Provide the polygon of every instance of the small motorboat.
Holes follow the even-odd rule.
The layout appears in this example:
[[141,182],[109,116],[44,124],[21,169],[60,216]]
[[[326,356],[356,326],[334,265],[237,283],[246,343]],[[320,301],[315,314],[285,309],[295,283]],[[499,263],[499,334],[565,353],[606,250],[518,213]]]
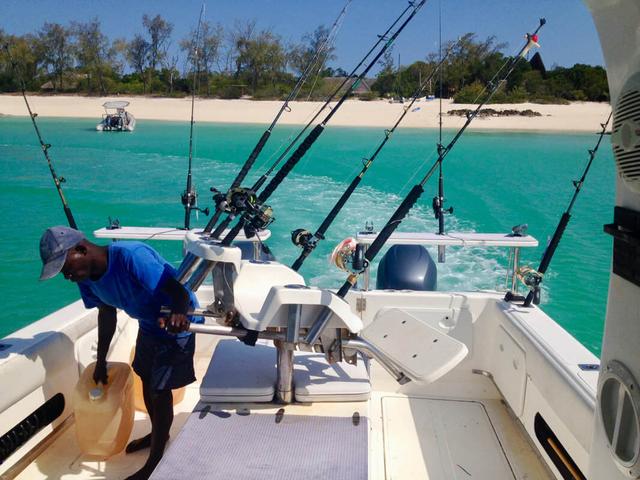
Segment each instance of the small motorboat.
[[96,126],[96,131],[133,131],[135,127],[136,121],[135,117],[131,113],[126,111],[125,108],[129,105],[129,101],[108,101],[103,104],[105,111],[102,117],[102,121]]

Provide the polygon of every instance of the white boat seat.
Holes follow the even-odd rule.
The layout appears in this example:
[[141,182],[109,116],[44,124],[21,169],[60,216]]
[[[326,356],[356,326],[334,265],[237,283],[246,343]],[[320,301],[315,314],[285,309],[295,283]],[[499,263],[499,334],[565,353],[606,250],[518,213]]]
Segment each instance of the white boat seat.
[[[259,343],[254,347],[248,346],[237,340],[222,340],[217,345],[200,387],[200,400],[206,403],[271,402],[274,398],[277,375],[275,347]],[[356,366],[341,362],[331,365],[325,360],[323,354],[304,352],[294,352],[294,393],[296,401],[305,402],[330,402],[363,401],[369,398],[371,389],[366,363],[360,360]]]
[[261,311],[272,287],[286,285],[305,285],[305,280],[301,275],[288,267],[277,262],[267,262],[251,260],[241,262],[240,268],[233,287],[234,293],[234,302],[245,328],[259,330],[256,319]]
[[329,290],[301,285],[287,285],[271,287],[259,313],[251,312],[243,302],[243,297],[236,296],[235,305],[245,328],[262,331],[269,327],[287,327],[291,308],[300,305],[300,328],[310,328],[324,309],[331,310],[331,315],[327,328],[345,328],[354,333],[358,333],[363,327],[361,318],[351,310],[350,304]]
[[454,368],[468,355],[468,349],[466,345],[404,311],[397,308],[384,308],[377,313],[372,322],[361,332],[361,336],[375,346],[400,367],[403,372],[413,380],[428,383],[434,382]]

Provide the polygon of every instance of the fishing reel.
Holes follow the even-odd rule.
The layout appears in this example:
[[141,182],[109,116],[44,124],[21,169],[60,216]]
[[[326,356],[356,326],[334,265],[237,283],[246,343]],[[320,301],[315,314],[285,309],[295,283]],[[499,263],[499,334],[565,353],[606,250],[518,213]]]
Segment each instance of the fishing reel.
[[214,187],[210,187],[210,191],[214,194],[212,198],[216,207],[216,211],[227,211],[227,200],[226,202],[227,195],[221,192]]
[[246,238],[251,238],[259,231],[266,229],[275,219],[273,215],[273,209],[268,205],[259,204],[257,201],[254,203],[249,203],[246,208],[247,212],[245,216],[245,222],[244,231]]
[[242,187],[235,187],[224,193],[211,186],[210,191],[214,193],[213,200],[215,202],[217,211],[225,211],[226,213],[237,214],[243,211],[247,210],[247,205],[257,203],[257,197],[254,191],[250,189]]
[[361,274],[368,268],[369,264],[365,257],[365,245],[357,243],[356,239],[350,236],[338,244],[334,249],[330,258],[330,263],[336,266],[340,269],[353,275]]
[[[520,266],[515,273],[516,277],[530,290],[531,294],[527,297],[508,291],[503,299],[507,302],[516,302],[523,301],[523,306],[527,307],[530,306],[530,303],[539,304],[541,299],[541,290],[540,286],[543,279],[543,274],[528,266]],[[522,226],[515,226],[514,229]]]
[[435,219],[439,219],[441,215],[448,214],[452,214],[454,210],[452,206],[447,209],[443,209],[443,199],[437,195],[433,197],[432,204],[432,208],[434,213]]
[[229,190],[225,196],[226,209],[229,213],[236,214],[245,211],[252,211],[258,203],[258,199],[256,194],[252,189],[241,187],[237,187]]
[[193,210],[201,212],[205,215],[209,215],[210,211],[208,207],[203,209],[197,206],[198,195],[195,190],[188,190],[190,191],[185,190],[181,196],[181,202],[184,207],[190,209],[188,210]]
[[522,283],[531,289],[538,287],[542,282],[543,278],[543,274],[532,268],[528,266],[522,266],[517,269],[516,274]]
[[516,275],[524,285],[528,287],[533,294],[533,303],[537,306],[540,302],[540,293],[541,289],[540,286],[542,282],[543,278],[543,274],[532,268],[528,266],[521,266],[516,270]]
[[310,250],[314,249],[319,239],[324,239],[324,237],[320,235],[318,236],[313,234],[309,231],[305,229],[297,229],[291,232],[291,240],[294,245],[303,249],[304,250]]

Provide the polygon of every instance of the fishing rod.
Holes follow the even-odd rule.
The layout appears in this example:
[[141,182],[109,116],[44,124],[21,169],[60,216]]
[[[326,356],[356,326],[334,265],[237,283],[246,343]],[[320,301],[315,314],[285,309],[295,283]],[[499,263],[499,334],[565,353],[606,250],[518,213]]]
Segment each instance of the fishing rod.
[[[296,84],[287,97],[274,118],[272,122],[262,135],[232,183],[226,195],[214,189],[211,190],[215,192],[214,200],[216,204],[216,211],[205,227],[204,232],[208,233],[212,231],[218,220],[228,207],[229,203],[233,203],[229,197],[229,193],[238,188],[254,164],[259,155],[262,151],[281,116],[286,111],[290,111],[289,103],[294,100],[323,55],[327,51],[333,40],[352,1],[353,0],[347,0],[347,2],[335,20],[329,33],[316,51],[301,75],[298,79]],[[262,183],[257,183],[251,189],[255,191],[266,181],[262,179]],[[291,147],[291,145],[281,156],[285,156]],[[312,122],[320,113],[321,109],[311,121]],[[329,103],[327,101],[322,109]],[[265,175],[270,175],[272,170]]]
[[[246,203],[247,207],[237,224],[226,236],[222,241],[222,246],[228,246],[243,228],[247,227],[248,236],[265,227],[273,220],[271,208],[263,204],[281,183],[324,131],[327,124],[344,103],[351,93],[362,81],[370,70],[378,61],[384,53],[393,43],[426,2],[426,0],[421,0],[417,2],[409,2],[410,13],[392,35],[387,39],[385,34],[381,39],[386,41],[381,49],[360,74],[356,78],[329,113],[309,134],[303,141],[256,198]],[[399,18],[403,17],[407,9],[405,10]]]
[[391,138],[396,129],[410,110],[413,105],[422,94],[426,86],[440,69],[448,57],[450,52],[453,47],[451,47],[445,56],[435,67],[428,77],[421,82],[414,92],[408,105],[403,107],[403,111],[393,126],[389,129],[384,131],[384,137],[374,152],[370,157],[363,160],[363,167],[359,174],[355,177],[314,234],[307,230],[303,229],[294,230],[291,235],[293,244],[303,249],[291,268],[297,272],[306,259],[315,249],[319,241],[324,240],[326,232],[338,214],[347,202],[374,161],[377,156],[386,144]]
[[32,111],[26,96],[26,86],[22,75],[17,67],[17,63],[13,58],[7,44],[2,45],[6,51],[13,68],[18,78],[23,98],[36,133],[55,185],[57,191],[61,200],[64,212],[70,227],[77,230],[78,228],[70,208],[65,198],[62,188],[62,183],[66,182],[65,177],[59,177],[56,173],[52,162],[48,152],[52,145],[44,142],[37,124],[35,120],[38,114]]
[[[438,188],[438,192],[434,197],[432,201],[432,207],[435,217],[438,221],[438,235],[445,235],[444,214],[453,214],[453,207],[444,208],[444,184],[442,162],[440,161],[438,167],[439,171]],[[437,152],[440,157],[443,147],[442,142],[442,130],[443,126],[442,113],[442,96],[443,90],[442,69],[439,76],[439,140],[437,146]],[[442,56],[442,21],[441,0],[439,6],[439,55]],[[438,257],[438,263],[445,263],[445,252],[446,247],[443,245],[437,245]]]
[[602,140],[606,132],[607,127],[612,117],[612,113],[610,113],[605,123],[601,123],[601,129],[598,139],[594,148],[588,150],[589,158],[586,166],[580,179],[572,182],[575,190],[567,209],[562,215],[553,235],[544,253],[537,271],[528,267],[520,267],[518,275],[521,279],[530,289],[526,297],[519,296],[515,295],[511,292],[506,292],[505,301],[520,300],[524,300],[523,307],[530,307],[532,302],[537,306],[540,302],[540,285],[567,226],[571,218],[571,212],[593,162]]
[[181,197],[181,201],[185,209],[184,230],[190,230],[191,211],[196,210],[208,215],[209,208],[202,209],[197,206],[197,199],[198,195],[192,185],[192,163],[193,141],[194,113],[195,99],[197,84],[197,78],[199,75],[199,52],[200,30],[205,10],[205,6],[203,3],[197,25],[194,49],[193,55],[195,56],[192,89],[190,129],[188,161],[188,171],[187,175],[186,188]]
[[[424,185],[433,174],[438,165],[451,150],[471,122],[477,115],[480,110],[492,97],[498,89],[514,70],[517,64],[528,52],[532,47],[537,46],[538,32],[547,21],[541,17],[538,28],[531,34],[526,35],[527,42],[516,55],[503,64],[484,90],[488,92],[475,111],[468,114],[466,122],[453,138],[447,146],[443,148],[438,158],[421,181],[412,188],[372,243],[365,252],[363,245],[355,245],[352,251],[344,252],[336,252],[344,257],[348,254],[352,261],[347,280],[337,292],[337,297],[344,298],[357,281],[360,275],[367,269],[369,265],[418,200],[424,191]],[[318,340],[331,319],[332,313],[329,309],[325,309],[314,322],[308,332],[305,342],[314,343]],[[506,66],[506,72],[502,77],[498,76]]]
[[[258,191],[288,153],[297,143],[306,131],[329,105],[330,103],[356,74],[356,73],[369,57],[378,47],[381,43],[387,40],[387,36],[413,6],[413,2],[409,2],[405,8],[389,27],[382,35],[378,35],[378,39],[371,48],[362,58],[360,61],[333,92],[326,98],[324,103],[320,108],[291,142],[270,167],[254,184],[248,192],[253,193]],[[218,226],[211,236],[217,239],[242,210],[246,202],[245,196],[239,196],[235,202],[229,202],[229,214],[225,220]],[[238,231],[243,228],[239,227]]]

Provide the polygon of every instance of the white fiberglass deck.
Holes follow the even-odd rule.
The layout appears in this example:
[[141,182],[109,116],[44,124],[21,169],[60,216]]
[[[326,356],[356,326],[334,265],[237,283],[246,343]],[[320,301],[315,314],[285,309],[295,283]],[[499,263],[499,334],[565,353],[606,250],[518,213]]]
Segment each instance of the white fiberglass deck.
[[[375,480],[403,478],[437,480],[471,478],[498,479],[552,478],[528,441],[522,428],[500,398],[499,393],[490,379],[467,371],[453,371],[446,379],[424,388],[417,384],[401,387],[379,366],[373,363],[371,369],[373,392],[370,400],[365,402],[297,404],[284,406],[286,416],[302,415],[351,418],[355,411],[369,420],[368,459],[369,479]],[[146,458],[146,451],[128,455],[121,453],[106,461],[98,461],[81,455],[77,446],[74,429],[73,424],[16,478],[25,480],[38,479],[122,479],[142,466]],[[198,388],[218,339],[208,335],[199,335],[195,362],[198,381],[187,387],[185,398],[177,407],[171,437],[174,442],[199,399]],[[271,404],[212,404],[210,409],[228,412],[233,415],[251,413],[275,416],[281,405]],[[150,425],[145,414],[137,412],[132,439],[148,433]],[[216,452],[210,452],[211,468],[216,469]],[[170,444],[166,455],[180,453],[173,452]],[[313,472],[308,472],[307,478],[316,478]],[[190,474],[185,470],[185,479]]]

